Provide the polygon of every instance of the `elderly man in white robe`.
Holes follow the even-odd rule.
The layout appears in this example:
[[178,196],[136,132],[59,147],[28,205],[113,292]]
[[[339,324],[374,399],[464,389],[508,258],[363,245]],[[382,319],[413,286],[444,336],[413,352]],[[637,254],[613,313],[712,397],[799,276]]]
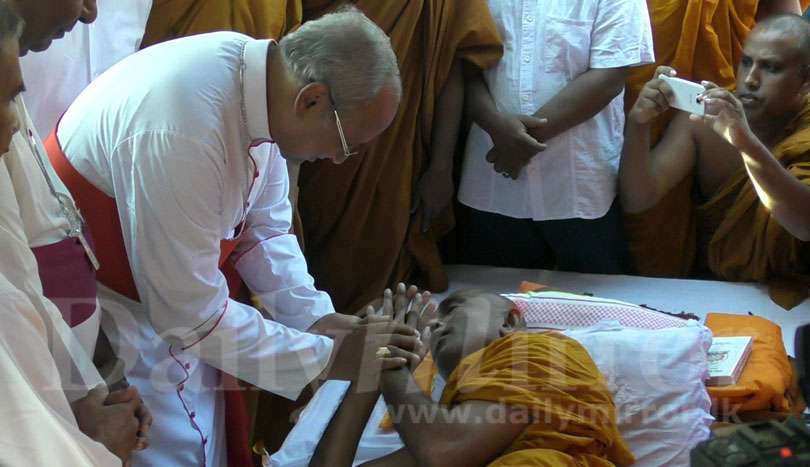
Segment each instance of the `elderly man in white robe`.
[[[278,43],[226,32],[201,35],[156,45],[128,57],[93,82],[70,107],[46,143],[53,164],[82,209],[98,248],[100,293],[104,310],[103,327],[126,364],[128,381],[137,386],[155,416],[150,449],[136,455],[135,465],[223,465],[226,461],[225,401],[220,388],[225,374],[278,394],[293,399],[314,379],[368,380],[375,385],[381,368],[405,364],[400,358],[375,358],[375,351],[387,342],[411,350],[417,345],[416,332],[406,326],[335,314],[329,295],[316,290],[291,226],[287,162],[328,158],[339,164],[389,126],[398,108],[401,90],[397,61],[386,34],[353,7],[308,23]],[[238,287],[234,269],[273,318],[269,319],[254,307],[228,298]]]

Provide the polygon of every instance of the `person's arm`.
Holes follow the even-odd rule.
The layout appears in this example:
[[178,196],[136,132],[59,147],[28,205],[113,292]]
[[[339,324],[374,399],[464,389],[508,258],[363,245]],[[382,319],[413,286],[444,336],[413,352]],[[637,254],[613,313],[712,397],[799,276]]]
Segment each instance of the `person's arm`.
[[703,83],[708,88],[705,94],[706,116],[694,120],[701,120],[740,151],[747,172],[763,205],[767,208],[780,225],[796,238],[802,241],[810,241],[810,188],[795,177],[779,162],[761,140],[750,129],[742,104],[732,93],[711,83]]
[[[310,467],[339,465],[352,465],[364,429],[380,395],[379,381],[375,379],[373,388],[367,388],[354,383],[350,387],[345,397],[330,421],[310,461]],[[382,306],[377,310],[370,305],[364,311],[367,319],[390,320],[414,328],[425,310],[432,309],[428,295],[425,301],[414,285],[408,288],[401,282],[394,292],[386,290],[383,295]],[[413,370],[421,359],[421,355],[417,355],[396,347],[388,346],[388,351],[409,361]]]
[[353,462],[361,436],[380,394],[379,390],[364,392],[356,392],[356,384],[352,384],[337,411],[332,418],[315,450],[309,464],[310,467],[331,466],[351,466]]
[[782,13],[788,13],[801,15],[802,13],[800,0],[760,0],[757,10],[756,16],[756,20],[760,21],[771,15]]
[[[222,212],[222,194],[229,181],[220,150],[173,132],[140,133],[122,143],[111,157],[114,193],[130,263],[141,301],[149,313],[148,317],[157,334],[167,341],[175,352],[186,351],[196,354],[208,364],[247,382],[288,398],[296,398],[301,389],[323,372],[329,363],[334,347],[332,339],[304,333],[263,317],[255,308],[229,299],[227,281],[219,269],[220,245],[227,223]],[[178,366],[183,365],[182,359],[175,359]]]
[[421,176],[416,186],[412,208],[414,212],[421,206],[422,210],[421,229],[424,232],[428,231],[433,220],[443,213],[451,205],[454,189],[452,176],[453,170],[453,160],[461,122],[464,99],[464,82],[461,62],[456,59],[437,99],[433,122],[433,129],[430,147],[430,159],[429,166]]
[[629,69],[625,67],[619,68],[593,68],[580,75],[568,84],[548,102],[535,112],[534,116],[539,119],[547,119],[549,123],[529,132],[539,141],[546,141],[590,119],[601,111],[617,96],[623,91],[625,81],[629,73]]
[[546,148],[545,144],[535,139],[529,132],[541,128],[546,122],[529,115],[501,113],[498,109],[483,76],[483,72],[470,66],[465,71],[465,102],[469,118],[488,134],[492,140],[493,147],[486,156],[487,161],[493,163],[493,168],[496,172],[506,174],[515,179],[519,176],[520,171],[533,157]]
[[661,141],[651,151],[650,146],[650,126],[653,121],[669,109],[668,96],[672,97],[672,90],[668,84],[657,78],[661,74],[672,74],[671,69],[667,67],[659,67],[655,74],[655,78],[646,84],[627,117],[619,174],[619,195],[624,212],[633,213],[644,212],[655,205],[678,183],[687,175],[696,162],[697,147],[687,114],[678,115],[670,125]]
[[[384,371],[381,377],[381,388],[385,399],[393,416],[394,423],[408,450],[420,466],[466,467],[483,466],[502,453],[526,427],[526,423],[510,416],[510,406],[486,401],[467,401],[448,409],[435,403],[420,391],[409,370],[403,369]],[[491,414],[504,415],[495,417]]]
[[276,150],[270,150],[266,162],[262,162],[265,180],[261,193],[250,208],[245,221],[245,228],[231,258],[242,279],[278,323],[300,330],[307,330],[322,318],[335,312],[330,297],[325,293],[316,289],[297,239],[292,230],[292,206],[289,200],[289,180],[286,162]]
[[407,448],[402,448],[388,455],[361,464],[362,467],[419,467],[419,464]]

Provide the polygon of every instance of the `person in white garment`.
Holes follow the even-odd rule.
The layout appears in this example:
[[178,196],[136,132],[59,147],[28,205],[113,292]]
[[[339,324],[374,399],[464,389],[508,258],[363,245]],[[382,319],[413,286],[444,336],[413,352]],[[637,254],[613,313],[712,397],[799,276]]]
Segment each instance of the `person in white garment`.
[[[397,61],[386,34],[357,10],[350,8],[307,23],[278,43],[228,32],[199,35],[149,47],[119,62],[96,80],[73,103],[46,144],[55,167],[75,197],[97,241],[104,328],[127,367],[128,381],[138,387],[155,417],[149,449],[135,455],[135,465],[224,465],[227,446],[223,394],[218,389],[225,374],[293,400],[314,379],[377,380],[380,367],[405,364],[398,358],[375,359],[375,351],[387,342],[409,350],[416,345],[415,331],[402,325],[361,321],[357,317],[335,314],[329,295],[316,290],[292,228],[286,160],[298,161],[328,158],[339,164],[391,124],[402,94]],[[228,298],[234,268],[272,319],[253,307]]]
[[[110,392],[56,309],[42,294],[36,272],[36,261],[28,247],[13,197],[10,178],[4,166],[0,165],[0,263],[0,393],[4,395],[0,408],[0,466],[37,465],[120,465],[128,459],[131,451],[144,442],[137,434],[141,427],[136,416],[141,403],[135,388]],[[0,104],[0,157],[7,156],[13,138],[20,128],[14,100],[24,88],[18,58],[22,21],[4,1],[0,1],[0,94],[3,98]]]
[[489,6],[506,45],[503,58],[494,68],[469,78],[467,85],[468,113],[475,124],[469,133],[458,198],[467,209],[468,220],[463,225],[465,263],[510,267],[558,269],[594,273],[626,273],[627,259],[620,208],[616,203],[617,173],[623,138],[623,88],[629,67],[653,62],[654,52],[646,0],[489,0]]
[[54,42],[47,50],[28,54],[21,59],[21,64],[27,90],[23,95],[34,126],[40,135],[47,135],[70,104],[90,82],[120,60],[139,50],[153,0],[97,0],[98,17],[91,24],[78,24],[60,40]]
[[[68,190],[61,182],[50,165],[38,134],[32,123],[22,96],[18,96],[13,100],[20,129],[12,140],[9,152],[1,161],[11,178],[12,195],[5,196],[7,204],[16,202],[23,228],[29,244],[36,258],[42,288],[46,297],[56,305],[89,355],[94,355],[100,324],[100,313],[96,301],[95,272],[92,248],[82,233],[82,224]],[[77,22],[92,23],[97,13],[95,0],[38,0],[34,1],[6,0],[19,14],[25,23],[20,42],[20,54],[48,49],[53,40],[71,29]],[[61,79],[53,75],[47,76],[53,80]]]

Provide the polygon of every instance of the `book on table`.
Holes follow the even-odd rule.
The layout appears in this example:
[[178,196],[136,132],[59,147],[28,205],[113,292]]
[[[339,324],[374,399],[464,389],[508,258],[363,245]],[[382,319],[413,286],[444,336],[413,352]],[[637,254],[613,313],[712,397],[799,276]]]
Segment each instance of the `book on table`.
[[714,337],[708,354],[709,374],[708,386],[727,386],[736,384],[739,378],[742,373],[751,351],[753,340],[751,336],[736,336],[732,337]]

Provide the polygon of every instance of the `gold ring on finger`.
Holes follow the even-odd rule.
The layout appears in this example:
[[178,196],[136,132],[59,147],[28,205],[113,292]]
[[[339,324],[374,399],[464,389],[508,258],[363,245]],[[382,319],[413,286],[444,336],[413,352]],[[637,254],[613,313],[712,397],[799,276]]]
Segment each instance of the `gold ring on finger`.
[[383,346],[378,348],[375,355],[378,359],[386,358],[390,358],[392,355],[391,350],[387,347]]

